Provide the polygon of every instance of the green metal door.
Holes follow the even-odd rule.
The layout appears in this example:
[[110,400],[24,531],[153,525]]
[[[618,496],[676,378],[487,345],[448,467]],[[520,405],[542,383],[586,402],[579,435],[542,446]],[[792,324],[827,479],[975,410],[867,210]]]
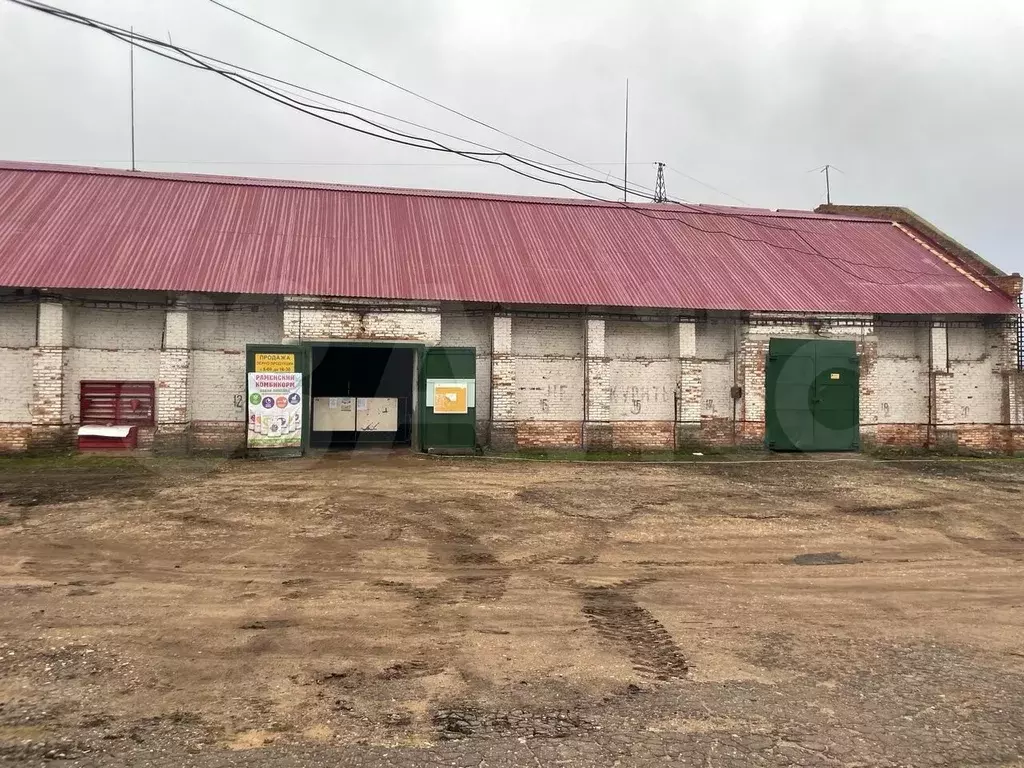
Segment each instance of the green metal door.
[[859,449],[859,363],[854,342],[816,340],[770,339],[766,373],[765,406],[766,442],[769,449],[784,451],[846,451]]
[[249,455],[282,457],[302,455],[308,443],[310,410],[310,360],[308,348],[294,345],[246,345],[246,450]]
[[473,451],[476,445],[475,347],[432,347],[425,350],[420,378],[421,446],[424,451],[433,450],[459,452]]

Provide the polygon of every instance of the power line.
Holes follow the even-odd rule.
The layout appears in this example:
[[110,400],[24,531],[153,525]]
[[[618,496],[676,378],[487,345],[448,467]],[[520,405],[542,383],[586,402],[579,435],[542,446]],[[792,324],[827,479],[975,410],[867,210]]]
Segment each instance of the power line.
[[[284,99],[306,113],[323,120],[325,116],[306,111],[310,109],[319,109],[355,119],[402,138],[428,143],[432,146],[391,139],[350,125],[331,120],[327,121],[360,133],[390,140],[395,143],[433,151],[441,150],[484,162],[482,156],[505,157],[539,171],[578,182],[618,187],[606,179],[597,179],[574,172],[565,173],[547,164],[537,162],[497,149],[486,152],[453,149],[433,140],[410,135],[346,111],[334,109],[321,104],[317,108],[287,97],[266,85],[232,72],[212,66],[206,62],[213,61],[278,82],[282,81],[210,56],[143,35],[135,35],[122,28],[33,0],[9,0],[14,3],[70,21],[98,29],[124,42],[130,42],[162,57],[192,67],[215,72],[242,86],[280,102]],[[539,181],[545,181],[501,163],[489,162],[488,164],[506,168],[522,176]],[[376,111],[330,96],[325,97],[371,112]],[[185,61],[164,52],[167,48],[191,60]],[[564,185],[560,185],[568,190],[586,197],[592,197]],[[648,199],[652,196],[634,190],[634,195]],[[464,140],[475,146],[484,146],[472,141]],[[312,91],[301,86],[294,86],[308,92]],[[165,50],[154,50],[153,45]],[[574,161],[570,161],[570,165],[579,165]],[[395,117],[401,122],[411,123]]]
[[[138,162],[156,165],[243,165],[262,166],[359,167],[382,167],[485,168],[478,162],[420,163],[404,162],[361,162],[339,161],[271,161],[249,160],[171,160],[143,159]],[[62,161],[44,160],[30,160],[26,162],[58,162],[67,164],[84,165],[95,163],[105,163],[114,164],[122,161],[120,160],[66,160]],[[595,162],[590,165],[621,166],[620,160],[606,163]],[[630,165],[649,165],[645,162],[631,162]],[[549,164],[557,167],[576,164]]]
[[753,207],[753,205],[742,199],[709,184],[695,177],[670,166],[666,166],[670,171],[690,180],[715,192],[738,202],[749,207]]
[[[342,58],[226,4],[217,0],[209,0],[215,5],[274,33],[284,37],[306,48],[329,58],[336,62],[348,67],[441,109],[501,135],[549,155],[595,172],[591,167],[525,139],[518,137],[495,126],[417,92],[398,83]],[[619,179],[626,185],[626,178]]]
[[[746,237],[727,231],[700,227],[675,216],[666,217],[654,215],[638,206],[609,200],[581,191],[561,182],[538,177],[484,156],[492,153],[466,152],[447,147],[435,141],[402,133],[350,113],[323,107],[319,109],[352,117],[396,135],[387,136],[332,119],[314,111],[316,109],[239,73],[217,68],[202,59],[204,55],[187,52],[176,46],[108,24],[30,0],[8,0],[14,3],[75,23],[95,28],[123,41],[175,62],[216,73],[245,88],[298,111],[334,125],[390,142],[421,149],[445,152],[504,168],[527,178],[565,189],[579,196],[610,205],[623,207],[628,211],[659,221],[669,221],[707,235],[720,235],[744,242],[761,244],[773,248],[821,258],[859,281],[884,286],[904,285],[912,281],[892,282],[876,281],[845,269],[840,262],[863,267],[936,277],[940,274],[853,261],[827,256],[814,248],[800,233],[813,234],[809,231],[767,224],[741,215],[719,214],[731,218],[737,218],[759,227],[786,231],[795,235],[807,249],[769,241],[761,237]],[[709,214],[704,210],[673,201],[691,213]],[[189,60],[184,60],[167,53],[167,48]],[[496,152],[496,155],[509,156],[508,153]]]

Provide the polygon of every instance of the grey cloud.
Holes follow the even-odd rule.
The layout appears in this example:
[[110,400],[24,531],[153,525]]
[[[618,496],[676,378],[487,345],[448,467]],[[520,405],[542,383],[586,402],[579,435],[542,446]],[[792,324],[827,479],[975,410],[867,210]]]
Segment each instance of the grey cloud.
[[[630,178],[652,186],[656,159],[759,206],[812,208],[821,201],[824,182],[810,168],[829,162],[846,171],[834,177],[834,198],[840,202],[908,205],[1006,269],[1024,270],[1015,235],[1017,181],[1024,167],[1024,108],[1017,94],[1024,74],[1024,7],[1005,0],[974,3],[863,0],[838,4],[799,0],[652,0],[642,3],[623,0],[488,0],[360,2],[232,0],[235,6],[458,109],[573,158],[610,164],[601,170],[620,174],[623,82],[631,78],[631,159]],[[404,165],[444,163],[450,158],[380,143],[327,125],[258,98],[209,74],[194,72],[138,54],[138,144],[141,167],[316,179],[370,184],[444,187],[540,194],[565,193],[491,168]],[[0,87],[5,95],[0,141],[7,159],[127,163],[127,50],[109,38],[0,2]],[[69,7],[189,46],[478,141],[537,156],[537,152],[432,107],[230,15],[203,0],[64,0]],[[669,193],[687,199],[727,204],[734,200],[670,173]]]

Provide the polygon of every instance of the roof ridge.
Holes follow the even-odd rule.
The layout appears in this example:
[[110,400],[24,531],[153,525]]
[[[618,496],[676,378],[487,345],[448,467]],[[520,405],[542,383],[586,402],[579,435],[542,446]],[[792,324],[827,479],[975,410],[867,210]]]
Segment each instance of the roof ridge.
[[674,210],[692,214],[738,217],[760,217],[776,219],[804,219],[847,221],[875,224],[884,223],[875,218],[785,209],[766,209],[694,203],[665,204],[661,203],[630,203],[572,197],[550,197],[530,195],[515,195],[457,190],[358,185],[342,183],[213,174],[136,170],[96,166],[0,160],[0,170],[104,176],[235,186],[247,186],[292,189],[307,189],[365,194],[378,194],[446,199],[457,199],[561,206],[623,208],[658,211]]

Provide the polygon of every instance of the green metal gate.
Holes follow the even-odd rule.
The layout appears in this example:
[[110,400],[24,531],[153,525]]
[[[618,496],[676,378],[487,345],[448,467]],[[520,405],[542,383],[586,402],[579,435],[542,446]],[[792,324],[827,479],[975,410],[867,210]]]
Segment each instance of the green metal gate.
[[850,451],[859,449],[859,360],[854,342],[772,338],[770,342],[766,371],[765,406],[766,442],[769,449],[782,451]]
[[476,445],[476,381],[475,347],[429,347],[424,353],[420,379],[421,446],[424,451],[434,450],[458,452],[472,451]]
[[310,408],[310,360],[308,347],[296,345],[246,345],[246,451],[251,455],[284,457],[301,455],[308,444]]

